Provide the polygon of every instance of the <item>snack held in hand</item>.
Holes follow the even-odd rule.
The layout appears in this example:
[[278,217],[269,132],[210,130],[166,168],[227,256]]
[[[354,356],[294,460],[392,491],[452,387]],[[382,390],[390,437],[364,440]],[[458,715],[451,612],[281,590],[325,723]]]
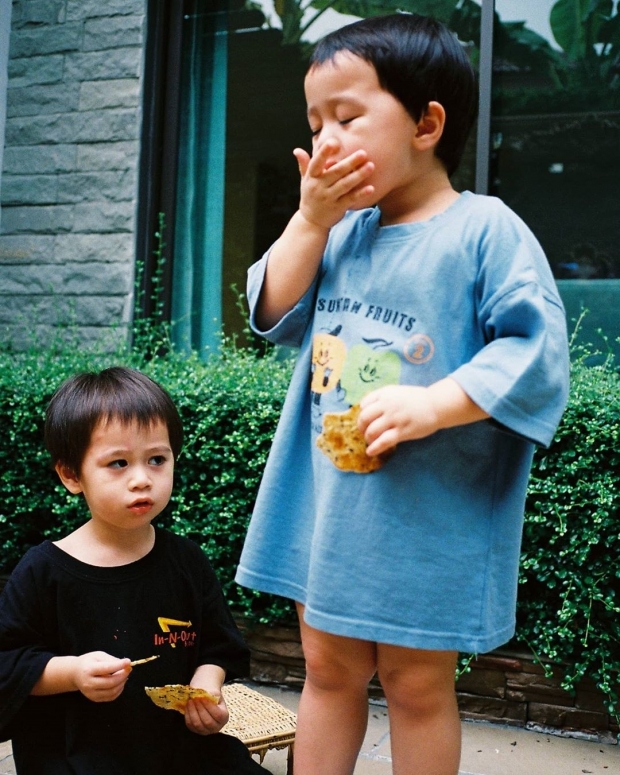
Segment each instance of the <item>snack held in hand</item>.
[[138,665],[145,664],[154,660],[158,659],[160,655],[154,655],[149,657],[135,660],[131,662],[130,663],[130,667],[134,667]]
[[220,701],[214,695],[203,689],[180,684],[171,684],[159,687],[145,687],[145,691],[155,705],[161,708],[175,710],[183,714],[185,714],[187,704],[190,699],[205,699],[216,704]]
[[[222,681],[248,675],[250,653],[230,613],[215,571],[199,545],[152,523],[167,506],[173,489],[175,461],[182,450],[183,430],[179,413],[165,389],[137,370],[112,366],[101,371],[77,373],[61,384],[46,407],[45,438],[52,463],[64,488],[88,507],[91,517],[67,536],[32,547],[16,567],[0,595],[0,739],[10,739],[16,774],[29,775],[36,772],[168,775],[172,773],[211,773],[215,775],[268,775],[238,738],[213,734],[223,728],[227,715],[219,698]],[[41,618],[38,610],[63,612],[63,616]],[[177,710],[183,715],[164,712],[156,705]],[[208,687],[215,696],[190,686]],[[152,701],[142,692],[149,683]]]
[[385,455],[370,457],[366,454],[366,442],[358,427],[358,419],[361,407],[357,403],[344,413],[326,413],[323,418],[323,431],[317,438],[317,445],[339,470],[360,473],[370,473],[381,468],[387,459]]

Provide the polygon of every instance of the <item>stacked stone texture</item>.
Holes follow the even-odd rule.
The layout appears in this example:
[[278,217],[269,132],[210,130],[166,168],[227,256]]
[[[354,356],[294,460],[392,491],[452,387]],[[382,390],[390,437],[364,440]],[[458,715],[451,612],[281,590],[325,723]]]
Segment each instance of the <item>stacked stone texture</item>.
[[8,72],[7,113],[3,176],[1,180],[0,281],[0,327],[3,341],[10,341],[18,348],[27,346],[34,336],[39,343],[60,325],[78,327],[81,342],[108,340],[124,336],[131,312],[135,259],[135,227],[141,118],[141,90],[145,26],[145,0],[18,0],[13,3]]
[[[511,725],[564,736],[584,737],[604,743],[616,743],[619,730],[617,720],[608,713],[606,697],[589,678],[582,681],[573,695],[561,688],[563,671],[558,666],[548,665],[543,668],[528,651],[513,649],[502,649],[486,655],[481,655],[470,663],[470,671],[461,675],[457,683],[457,695],[461,718]],[[251,676],[254,681],[281,684],[301,689],[305,676],[304,660],[298,627],[272,627],[261,625],[250,627],[241,619],[239,623],[252,653]],[[370,696],[382,701],[383,693],[379,682],[375,678],[370,685]]]

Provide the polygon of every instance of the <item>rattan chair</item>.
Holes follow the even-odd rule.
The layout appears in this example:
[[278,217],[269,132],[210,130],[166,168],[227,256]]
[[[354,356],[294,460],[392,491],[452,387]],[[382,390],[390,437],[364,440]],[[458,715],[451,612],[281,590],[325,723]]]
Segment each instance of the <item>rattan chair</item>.
[[223,692],[230,717],[222,732],[236,736],[244,743],[250,752],[259,754],[261,765],[268,750],[287,748],[287,774],[292,775],[296,724],[296,715],[276,701],[242,684],[233,684],[224,685]]

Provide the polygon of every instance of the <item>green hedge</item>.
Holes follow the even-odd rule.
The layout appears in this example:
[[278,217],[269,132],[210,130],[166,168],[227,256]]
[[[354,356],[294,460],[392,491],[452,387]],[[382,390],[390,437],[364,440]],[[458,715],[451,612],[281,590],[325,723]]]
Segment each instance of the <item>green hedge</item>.
[[[183,416],[187,442],[177,465],[174,500],[160,521],[201,544],[216,566],[230,602],[236,610],[264,622],[286,622],[294,615],[289,602],[239,588],[232,580],[256,492],[290,375],[290,362],[278,360],[273,352],[265,356],[224,343],[221,355],[203,362],[194,355],[169,354],[147,359],[141,353],[158,348],[141,345],[111,353],[88,352],[70,344],[22,354],[0,352],[0,474],[3,494],[0,503],[0,573],[8,573],[29,546],[64,534],[86,517],[82,502],[64,491],[51,470],[42,443],[42,417],[51,393],[64,378],[80,370],[123,364],[142,369],[169,389]],[[567,663],[565,686],[570,689],[582,675],[590,675],[609,696],[612,710],[617,707],[620,660],[620,451],[618,440],[620,423],[619,378],[611,364],[589,368],[581,359],[574,364],[569,404],[552,448],[537,451],[527,502],[518,615],[518,639],[528,644],[542,661]]]
[[58,384],[77,371],[101,369],[111,365],[125,365],[141,369],[168,389],[181,414],[185,435],[184,447],[175,468],[175,485],[171,504],[157,521],[197,541],[215,563],[230,603],[238,610],[264,621],[293,618],[292,605],[280,599],[256,594],[235,585],[233,577],[258,485],[290,377],[291,362],[278,359],[273,351],[265,357],[225,342],[220,356],[203,361],[194,355],[169,353],[164,357],[144,358],[140,348],[120,349],[110,353],[83,350],[77,342],[57,345],[42,352],[14,353],[0,352],[0,557],[0,574],[8,574],[27,548],[46,538],[55,539],[74,529],[88,516],[83,499],[68,494],[51,468],[42,440],[45,407]]
[[611,710],[617,717],[620,661],[620,381],[612,362],[592,368],[579,361],[572,368],[570,399],[553,444],[549,450],[537,450],[528,492],[521,564],[517,635],[541,657],[567,663],[565,686],[570,690],[583,676],[590,676],[610,698]]

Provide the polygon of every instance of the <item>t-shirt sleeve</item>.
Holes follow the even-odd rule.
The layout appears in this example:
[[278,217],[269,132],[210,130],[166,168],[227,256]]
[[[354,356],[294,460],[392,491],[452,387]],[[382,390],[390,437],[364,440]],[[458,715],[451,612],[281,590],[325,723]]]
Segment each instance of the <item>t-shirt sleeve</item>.
[[247,676],[249,672],[250,660],[250,652],[240,632],[235,623],[216,576],[204,553],[202,563],[203,595],[202,623],[199,650],[200,648],[198,664],[213,664],[222,667],[226,672],[226,680]]
[[477,307],[478,321],[484,333],[486,344],[471,360],[460,367],[451,375],[476,404],[485,410],[498,425],[543,446],[550,444],[566,404],[569,380],[569,357],[565,313],[542,249],[526,226],[514,216],[505,218],[487,233],[481,245],[481,264],[477,289],[478,301]]
[[258,327],[256,319],[256,308],[263,285],[269,254],[268,252],[262,259],[250,267],[248,272],[247,297],[250,310],[250,324],[253,331],[274,344],[296,348],[300,347],[306,330],[312,318],[318,276],[303,296],[291,310],[285,314],[275,326],[268,330],[262,330]]
[[46,645],[46,638],[43,632],[43,624],[47,617],[44,612],[46,587],[38,580],[29,552],[18,565],[8,581],[0,597],[0,739],[8,739],[10,735],[9,723],[25,702],[48,662],[55,654]]

